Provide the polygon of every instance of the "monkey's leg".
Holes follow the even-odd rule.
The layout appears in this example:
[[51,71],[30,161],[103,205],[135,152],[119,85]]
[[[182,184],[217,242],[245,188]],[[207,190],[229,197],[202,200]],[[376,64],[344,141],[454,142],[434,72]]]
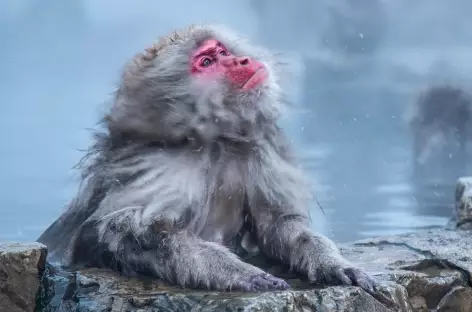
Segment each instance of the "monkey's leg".
[[341,254],[339,250],[331,240],[324,236],[316,234],[309,229],[307,220],[300,216],[285,214],[277,217],[266,210],[265,214],[259,214],[256,218],[258,228],[259,242],[265,253],[288,264],[297,271],[307,276],[311,282],[317,282],[324,281],[328,283],[336,283],[348,285],[357,285],[371,293],[375,291],[375,282],[364,272],[356,268],[346,259]]
[[[112,253],[114,260],[118,263],[121,270],[126,273],[137,273],[154,275],[173,284],[178,284],[184,287],[193,287],[222,290],[258,291],[263,290],[280,290],[290,288],[284,280],[276,278],[256,267],[242,261],[225,247],[215,243],[204,241],[193,235],[184,231],[178,232],[174,230],[158,232],[150,228],[144,233],[138,233],[126,230],[126,224],[115,224],[106,228],[99,237],[99,243],[105,246],[105,253]],[[104,225],[99,223],[98,228]]]

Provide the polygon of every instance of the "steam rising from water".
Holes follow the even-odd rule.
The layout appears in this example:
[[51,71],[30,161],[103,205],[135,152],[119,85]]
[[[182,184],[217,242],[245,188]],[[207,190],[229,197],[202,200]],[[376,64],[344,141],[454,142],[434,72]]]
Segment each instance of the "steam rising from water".
[[409,230],[414,228],[441,225],[450,212],[446,205],[452,200],[446,195],[437,196],[435,190],[423,195],[433,197],[435,203],[444,203],[435,208],[419,209],[409,179],[411,168],[410,138],[402,116],[406,108],[421,88],[432,82],[450,81],[471,87],[472,23],[468,15],[472,6],[470,1],[463,0],[452,4],[439,0],[399,1],[383,0],[361,1],[335,0],[290,2],[278,0],[246,0],[233,3],[210,0],[203,2],[175,0],[164,5],[158,1],[91,0],[73,1],[51,0],[0,1],[0,69],[0,136],[2,157],[0,183],[0,238],[33,240],[55,219],[77,188],[70,168],[79,160],[91,137],[85,129],[93,127],[125,61],[160,36],[177,27],[200,21],[223,23],[263,42],[293,63],[293,73],[285,77],[289,98],[297,105],[282,122],[292,137],[305,167],[313,179],[320,203],[328,214],[325,218],[313,202],[314,222],[320,231],[331,232],[336,239],[349,240],[368,235]]

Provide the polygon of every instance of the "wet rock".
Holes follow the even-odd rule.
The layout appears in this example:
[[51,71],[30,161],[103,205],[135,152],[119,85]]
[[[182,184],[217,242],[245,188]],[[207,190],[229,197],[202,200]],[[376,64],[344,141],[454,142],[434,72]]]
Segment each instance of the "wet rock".
[[293,289],[288,291],[257,293],[222,293],[207,291],[184,290],[156,280],[144,278],[139,279],[122,277],[113,272],[96,269],[90,269],[73,272],[62,271],[54,267],[49,267],[47,276],[44,280],[44,288],[48,290],[43,292],[37,311],[132,311],[136,312],[165,311],[331,311],[396,311],[401,312],[444,311],[469,311],[472,304],[472,250],[472,231],[431,230],[401,235],[368,239],[341,246],[343,254],[354,263],[369,272],[379,283],[379,290],[373,296],[354,286],[335,286],[309,285],[295,276],[287,274],[285,269],[260,258],[248,260],[262,266],[265,262],[267,271],[284,278],[292,285]]
[[40,277],[45,266],[47,251],[45,246],[39,243],[23,244],[4,242],[0,242],[0,311],[5,312],[19,312],[34,311],[36,297],[40,286]]
[[455,210],[453,214],[452,221],[452,227],[469,230],[472,229],[472,177],[463,177],[457,180],[455,195]]
[[[472,305],[472,297],[467,296],[468,292],[457,290],[463,288],[471,291],[472,253],[470,247],[472,243],[472,232],[468,231],[433,230],[431,231],[423,231],[402,235],[363,240],[354,244],[362,254],[358,258],[360,265],[367,268],[377,268],[380,272],[377,276],[382,279],[389,279],[405,287],[409,296],[409,301],[413,311],[461,311],[459,307],[468,311]],[[447,310],[449,306],[456,307],[452,310]]]
[[[69,273],[62,271],[57,271],[50,276],[57,288],[64,289],[63,285],[67,285],[66,289],[49,298],[49,303],[43,306],[42,311],[77,311],[80,307],[80,311],[134,311],[138,312],[163,311],[199,311],[203,312],[218,311],[361,311],[391,311],[386,305],[357,287],[311,287],[296,279],[291,280],[292,284],[297,290],[259,293],[222,293],[206,291],[185,290],[170,286],[163,282],[144,278],[139,279],[122,277],[111,271],[96,269],[88,269],[77,272]],[[379,298],[386,301],[392,300],[405,302],[407,295],[405,289],[399,285],[386,283],[380,287]]]
[[437,312],[468,312],[472,309],[470,304],[472,299],[472,289],[468,287],[457,287],[453,289],[444,297],[442,299],[438,305]]

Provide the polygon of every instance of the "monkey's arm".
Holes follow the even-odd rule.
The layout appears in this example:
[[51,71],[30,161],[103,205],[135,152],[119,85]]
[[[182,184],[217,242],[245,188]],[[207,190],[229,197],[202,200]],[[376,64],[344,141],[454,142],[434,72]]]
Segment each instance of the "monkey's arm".
[[261,249],[269,256],[280,260],[289,265],[298,272],[308,277],[311,282],[316,282],[323,281],[329,283],[339,283],[347,285],[355,284],[370,292],[374,291],[375,283],[367,274],[356,268],[345,259],[333,242],[326,237],[315,233],[309,228],[309,224],[306,218],[296,213],[291,214],[288,210],[283,213],[273,213],[274,207],[266,208],[260,206],[256,209],[252,209],[257,226],[258,239]]
[[[94,215],[85,223],[75,244],[75,263],[90,262],[91,257],[97,257],[95,265],[117,269],[126,274],[142,274],[156,276],[174,284],[190,287],[200,287],[221,290],[231,289],[235,290],[252,291],[267,289],[288,289],[288,284],[241,260],[226,248],[216,243],[204,241],[194,235],[188,226],[190,216],[200,215],[201,204],[206,199],[203,195],[205,186],[192,182],[205,180],[195,168],[180,167],[180,172],[172,167],[172,160],[166,160],[167,167],[147,170],[128,184],[108,192]],[[182,161],[176,158],[175,163]]]
[[[285,289],[289,287],[283,280],[275,278],[259,269],[240,260],[237,256],[221,245],[211,242],[204,241],[185,231],[172,232],[155,232],[151,230],[144,234],[137,235],[131,232],[116,233],[114,229],[105,229],[108,239],[100,239],[100,244],[107,244],[107,252],[112,252],[115,263],[119,265],[118,269],[124,273],[132,275],[137,273],[159,277],[173,284],[178,284],[184,287],[200,287],[209,289],[226,290],[254,291],[272,289]],[[118,237],[124,237],[118,241]]]
[[371,293],[375,287],[375,283],[367,274],[356,268],[345,259],[333,242],[326,237],[315,233],[310,228],[307,206],[307,202],[310,198],[309,186],[301,171],[292,164],[287,150],[282,147],[277,149],[269,147],[261,151],[260,161],[248,171],[253,175],[249,181],[258,181],[248,192],[250,210],[255,222],[259,245],[268,256],[278,259],[287,264],[297,271],[307,276],[311,282],[324,281],[331,283],[335,282],[350,285],[358,285]]

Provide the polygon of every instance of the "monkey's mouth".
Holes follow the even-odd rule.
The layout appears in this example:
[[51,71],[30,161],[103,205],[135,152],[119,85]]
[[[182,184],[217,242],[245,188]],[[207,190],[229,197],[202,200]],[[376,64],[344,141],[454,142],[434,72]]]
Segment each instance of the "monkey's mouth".
[[260,67],[241,87],[242,90],[247,90],[252,89],[262,84],[267,78],[268,74],[265,68],[264,67]]

